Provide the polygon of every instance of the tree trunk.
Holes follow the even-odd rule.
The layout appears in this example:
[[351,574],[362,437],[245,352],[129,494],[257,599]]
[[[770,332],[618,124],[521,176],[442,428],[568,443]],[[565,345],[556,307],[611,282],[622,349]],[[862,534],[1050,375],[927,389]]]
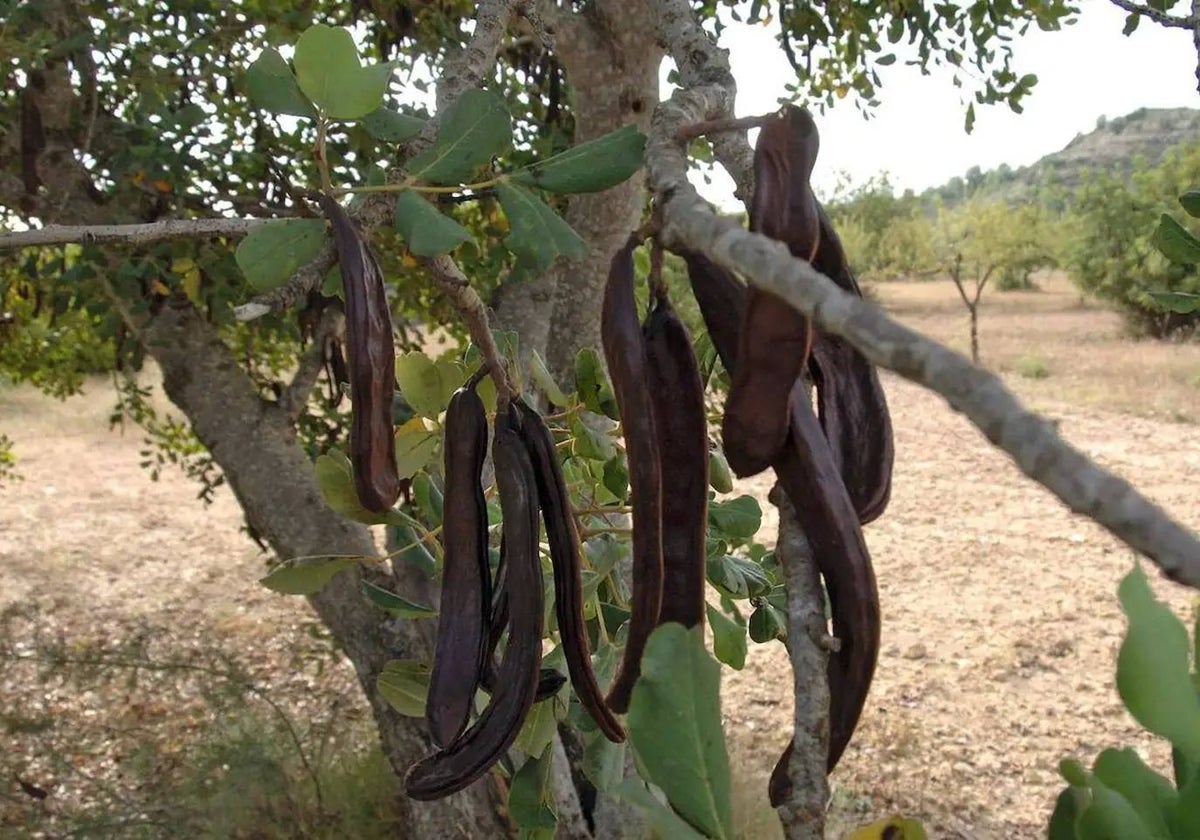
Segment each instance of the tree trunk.
[[[161,367],[167,396],[188,416],[194,431],[221,467],[250,524],[282,558],[336,554],[375,556],[377,552],[368,528],[340,517],[325,503],[317,487],[311,463],[299,445],[284,411],[259,397],[229,350],[188,303],[172,301],[151,318],[142,335],[146,346]],[[359,588],[363,573],[357,567],[340,573],[310,601],[351,662],[372,708],[384,751],[398,775],[431,748],[420,721],[398,715],[376,691],[376,680],[385,663],[392,658],[429,658],[432,648],[428,623],[389,619],[369,604]],[[486,779],[460,794],[436,802],[420,803],[398,796],[402,821],[397,836],[406,838],[505,837]],[[432,586],[411,567],[399,567],[393,582],[400,591],[415,598],[432,598]]]
[[970,319],[970,345],[972,362],[978,365],[980,360],[979,353],[978,322],[978,303],[968,306]]
[[[600,193],[572,197],[565,219],[588,245],[588,255],[582,260],[560,260],[539,279],[502,287],[495,302],[499,323],[520,333],[522,347],[539,350],[557,381],[568,385],[573,379],[574,356],[582,346],[599,347],[599,308],[611,257],[639,223],[645,204],[644,177],[641,170],[626,182]],[[657,44],[655,3],[603,0],[558,21],[556,55],[566,71],[575,121],[575,143],[583,142],[632,123],[646,132],[652,111],[658,100],[658,72],[664,52]]]

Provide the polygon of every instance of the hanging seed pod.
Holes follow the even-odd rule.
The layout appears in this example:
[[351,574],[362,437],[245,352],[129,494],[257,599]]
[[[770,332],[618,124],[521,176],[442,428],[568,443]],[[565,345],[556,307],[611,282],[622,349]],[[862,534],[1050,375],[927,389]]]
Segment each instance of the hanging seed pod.
[[692,627],[703,623],[705,615],[706,548],[709,456],[704,391],[690,336],[668,299],[658,299],[643,328],[648,366],[647,383],[654,410],[656,440],[662,484],[662,522],[663,592],[659,623],[676,622]]
[[521,416],[521,433],[535,472],[541,509],[551,556],[556,592],[555,606],[557,623],[572,684],[581,704],[609,740],[618,743],[625,740],[624,729],[606,705],[591,664],[591,654],[585,621],[579,543],[570,507],[569,496],[550,431],[537,412],[525,404],[517,402],[513,406]]
[[405,776],[407,795],[418,800],[432,800],[458,792],[484,775],[506,752],[519,733],[536,696],[540,677],[543,604],[543,583],[538,550],[537,487],[533,469],[518,431],[518,419],[511,409],[497,415],[493,446],[493,457],[502,513],[507,566],[503,584],[509,607],[509,639],[496,675],[494,694],[478,720],[448,747],[416,763]]
[[619,409],[629,469],[632,512],[633,591],[628,636],[621,664],[607,699],[608,706],[619,714],[627,711],[632,690],[640,671],[640,661],[649,636],[659,621],[663,588],[663,564],[661,522],[662,500],[660,463],[652,402],[648,390],[646,351],[634,298],[634,271],[632,253],[638,241],[633,237],[613,258],[603,300],[601,329],[602,341]]
[[388,510],[398,499],[401,489],[395,457],[392,415],[393,396],[396,390],[393,329],[381,271],[368,243],[343,208],[332,198],[318,193],[317,200],[332,225],[345,299],[347,364],[352,403],[352,422],[349,448],[356,491],[360,501],[367,510],[378,513]]
[[434,744],[440,747],[452,743],[466,727],[488,650],[487,624],[491,609],[491,578],[487,547],[487,510],[482,485],[482,470],[487,452],[488,433],[485,406],[473,387],[462,387],[452,394],[445,419],[443,520],[442,537],[444,558],[441,601],[434,659],[426,707],[426,718]]

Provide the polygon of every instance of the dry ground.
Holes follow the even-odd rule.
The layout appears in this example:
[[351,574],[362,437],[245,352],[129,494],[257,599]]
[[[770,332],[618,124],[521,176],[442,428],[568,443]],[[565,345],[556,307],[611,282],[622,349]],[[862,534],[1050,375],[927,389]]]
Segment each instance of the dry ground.
[[[867,534],[880,580],[884,619],[883,651],[867,714],[834,779],[837,809],[858,822],[896,811],[926,819],[932,837],[1020,838],[1041,836],[1057,788],[1056,763],[1067,754],[1089,761],[1105,746],[1131,743],[1161,764],[1166,756],[1122,711],[1113,686],[1113,657],[1124,626],[1114,591],[1132,556],[1102,530],[1074,516],[1021,474],[943,401],[890,375],[884,378],[898,434],[893,504]],[[105,432],[109,396],[99,381],[80,399],[57,405],[25,390],[0,391],[0,429],[16,440],[25,481],[0,488],[0,609],[9,608],[5,642],[31,652],[37,639],[66,639],[77,652],[98,641],[139,640],[152,656],[241,650],[251,678],[268,686],[299,719],[335,708],[329,697],[342,698],[338,715],[361,714],[346,667],[320,668],[329,659],[302,602],[269,593],[254,583],[265,560],[242,533],[238,509],[226,489],[207,510],[194,500],[196,488],[171,471],[155,484],[138,465],[141,435]],[[983,358],[1032,406],[1059,420],[1065,438],[1139,487],[1191,527],[1200,529],[1200,506],[1192,480],[1200,461],[1200,346],[1128,341],[1114,315],[1082,304],[1061,279],[1050,278],[1041,292],[985,295],[981,325]],[[204,718],[204,701],[195,690],[126,709],[136,691],[122,687],[84,690],[11,661],[0,663],[0,829],[27,819],[31,809],[64,808],[99,782],[120,788],[121,737],[180,729],[178,751],[186,757],[186,730]],[[745,671],[726,675],[724,702],[748,838],[776,836],[765,807],[765,778],[788,737],[790,706],[785,655],[774,645],[753,647]],[[880,298],[901,320],[962,348],[967,321],[951,285],[929,283],[883,285]],[[10,778],[15,771],[51,790],[42,804],[24,798]],[[1158,581],[1155,587],[1186,617],[1192,603],[1185,591]],[[78,736],[101,720],[110,739]],[[183,760],[166,748],[162,766]],[[765,497],[765,481],[747,488]]]

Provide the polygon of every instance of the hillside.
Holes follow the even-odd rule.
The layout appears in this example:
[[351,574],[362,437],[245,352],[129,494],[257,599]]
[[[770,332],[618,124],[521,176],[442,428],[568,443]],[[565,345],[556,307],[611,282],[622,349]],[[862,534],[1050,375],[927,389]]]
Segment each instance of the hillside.
[[985,173],[974,167],[964,178],[955,178],[943,185],[926,191],[922,196],[929,199],[939,195],[952,203],[965,193],[980,187],[1006,198],[1017,198],[1051,184],[1069,188],[1077,186],[1087,171],[1099,169],[1128,174],[1140,157],[1150,166],[1159,163],[1167,150],[1183,143],[1200,142],[1200,110],[1183,108],[1171,109],[1152,109],[1142,108],[1122,117],[1109,120],[1100,119],[1092,132],[1078,135],[1061,150],[1047,155],[1031,165],[1015,169],[1005,165]]

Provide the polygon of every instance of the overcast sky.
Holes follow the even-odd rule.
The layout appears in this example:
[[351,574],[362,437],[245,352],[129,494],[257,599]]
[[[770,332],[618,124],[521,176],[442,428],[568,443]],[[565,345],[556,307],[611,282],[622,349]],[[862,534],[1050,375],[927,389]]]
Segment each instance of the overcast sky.
[[[846,171],[856,183],[887,170],[898,189],[934,186],[979,164],[985,171],[1002,163],[1023,166],[1065,146],[1077,133],[1092,131],[1099,116],[1117,117],[1141,107],[1200,107],[1195,78],[1196,56],[1187,30],[1166,30],[1145,20],[1131,37],[1121,35],[1125,15],[1106,0],[1082,0],[1078,22],[1055,33],[1034,30],[1014,41],[1014,68],[1018,76],[1034,72],[1039,80],[1019,116],[1003,104],[979,107],[973,134],[964,133],[964,104],[947,71],[923,77],[918,70],[897,64],[879,69],[883,84],[878,96],[882,103],[868,122],[849,100],[818,118],[822,147],[814,182],[820,194],[834,187],[837,171]],[[721,45],[730,49],[734,75],[739,83],[737,114],[743,116],[771,112],[793,72],[775,41],[776,26],[732,24],[721,35]],[[728,209],[734,208],[730,180],[720,176],[710,187],[695,179],[702,195]],[[673,89],[665,83],[668,66],[663,69],[663,96]]]

